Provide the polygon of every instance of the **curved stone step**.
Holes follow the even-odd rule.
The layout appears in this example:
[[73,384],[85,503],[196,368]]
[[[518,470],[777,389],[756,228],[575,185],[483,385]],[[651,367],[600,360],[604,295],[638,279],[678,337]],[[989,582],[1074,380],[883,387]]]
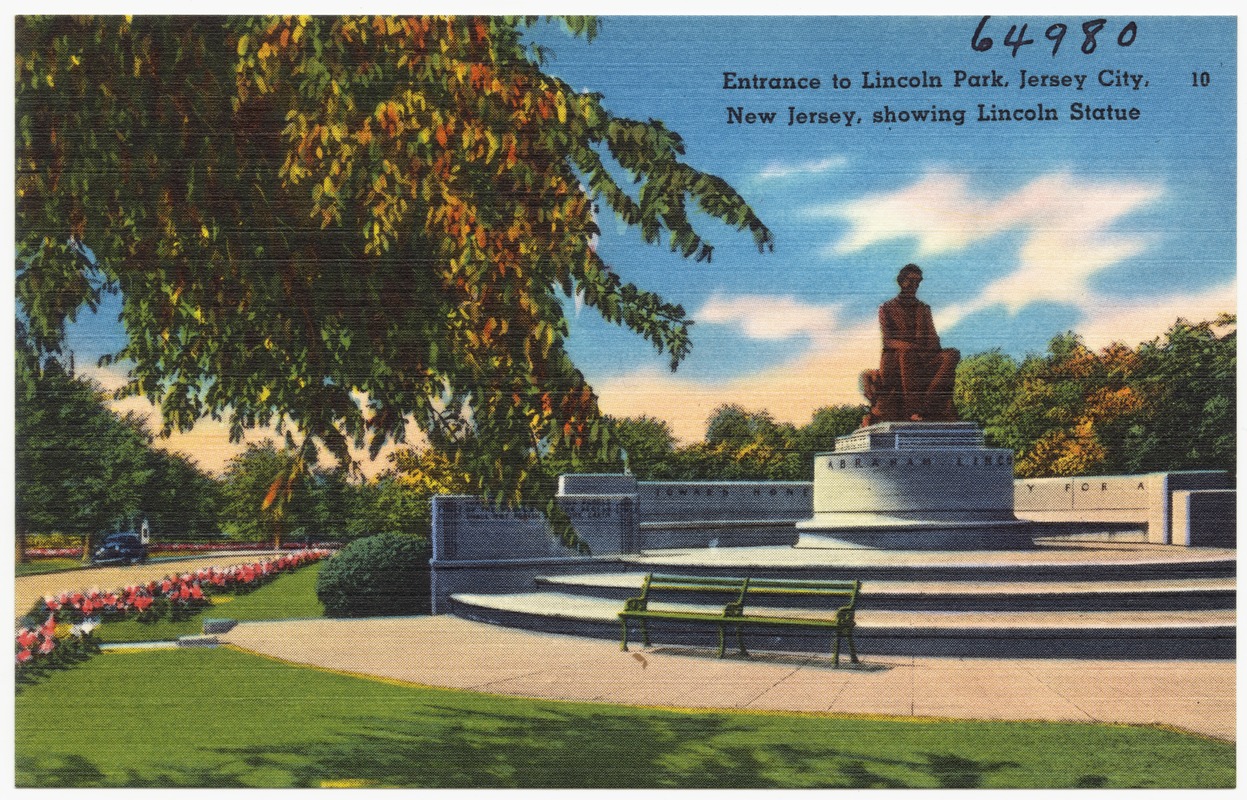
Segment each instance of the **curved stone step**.
[[[1234,578],[1194,578],[1081,581],[919,581],[865,580],[858,606],[864,610],[976,610],[1029,611],[1085,610],[1089,611],[1231,609],[1236,608],[1236,582]],[[536,588],[576,595],[606,597],[620,602],[639,593],[644,572],[538,576],[535,581]],[[782,605],[783,597],[768,597],[755,600],[757,605]]]
[[[974,656],[1114,658],[1234,658],[1236,612],[1229,610],[1159,611],[951,612],[862,610],[858,615],[856,638],[862,654]],[[451,597],[455,614],[464,618],[555,633],[614,638],[620,635],[618,615],[622,604],[615,599],[548,592],[501,595],[458,594]],[[748,647],[809,652],[827,652],[830,638],[825,633],[747,628]],[[677,623],[650,623],[656,643],[705,645],[718,638],[713,626],[684,626]],[[803,610],[768,609],[768,613],[805,614]],[[664,604],[673,609],[707,608],[685,604]]]
[[1231,549],[1177,547],[1134,543],[1067,542],[1018,551],[895,551],[858,548],[820,550],[777,547],[710,548],[656,551],[619,557],[626,569],[697,574],[748,574],[757,576],[904,581],[1081,581],[1233,577],[1236,572],[1236,551]]

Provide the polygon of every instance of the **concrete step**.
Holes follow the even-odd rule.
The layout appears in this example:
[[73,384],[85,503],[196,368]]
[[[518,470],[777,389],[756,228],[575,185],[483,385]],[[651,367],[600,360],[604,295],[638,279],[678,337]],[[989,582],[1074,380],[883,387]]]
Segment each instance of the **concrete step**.
[[[1236,613],[1231,610],[1153,611],[996,611],[990,612],[861,610],[857,616],[857,649],[863,654],[982,657],[1147,658],[1234,658]],[[607,638],[620,637],[619,611],[623,605],[617,599],[544,591],[503,595],[455,594],[451,599],[455,615],[469,619],[548,632]],[[806,652],[828,652],[829,636],[818,631],[747,629],[746,642],[750,648]],[[718,639],[714,626],[665,623],[650,623],[654,642],[704,646]],[[794,609],[768,609],[768,613],[780,613],[799,616],[808,612]],[[687,604],[664,604],[667,608],[689,610],[709,608]]]
[[[865,580],[858,604],[862,610],[967,611],[1040,611],[1077,610],[1094,611],[1232,609],[1236,608],[1236,580],[1226,577],[1087,581],[921,581]],[[644,572],[537,576],[535,588],[573,595],[606,597],[620,602],[639,593]],[[783,605],[783,597],[759,597],[753,601],[758,605]]]
[[1236,574],[1236,551],[1231,549],[1190,548],[1132,543],[1088,542],[1049,543],[1021,551],[892,551],[861,548],[829,549],[805,549],[786,547],[709,548],[653,551],[620,557],[626,571],[748,575],[752,576],[890,581],[963,581],[967,582],[1050,581],[1058,582],[1156,579],[1231,578]]

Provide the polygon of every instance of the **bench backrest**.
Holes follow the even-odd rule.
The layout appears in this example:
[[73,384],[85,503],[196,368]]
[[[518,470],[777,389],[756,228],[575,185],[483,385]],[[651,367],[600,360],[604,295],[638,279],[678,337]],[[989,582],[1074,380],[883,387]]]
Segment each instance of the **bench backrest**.
[[861,586],[861,581],[831,581],[765,578],[749,578],[748,583],[748,595],[773,595],[819,597],[842,597],[846,599],[845,607],[853,608]]
[[853,608],[861,586],[861,581],[830,581],[766,578],[747,578],[723,576],[697,576],[654,573],[648,573],[643,584],[641,598],[646,599],[651,591],[678,591],[734,594],[738,604],[743,604],[747,594],[754,595],[774,595],[820,597],[842,597],[846,599],[845,607]]
[[748,579],[734,577],[678,575],[657,573],[649,573],[643,584],[641,597],[646,599],[651,591],[659,592],[666,591],[712,593],[733,595],[738,603],[742,601],[748,583]]

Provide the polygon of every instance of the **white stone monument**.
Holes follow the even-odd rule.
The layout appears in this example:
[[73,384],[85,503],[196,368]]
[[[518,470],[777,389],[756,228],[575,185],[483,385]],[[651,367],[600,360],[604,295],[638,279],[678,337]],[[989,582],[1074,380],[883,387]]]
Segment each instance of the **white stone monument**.
[[797,523],[799,547],[832,548],[855,547],[938,550],[1023,549],[1031,546],[1032,524],[1014,517],[1013,457],[1011,450],[985,447],[981,427],[970,422],[881,422],[837,439],[835,452],[816,455],[814,462],[813,518]]

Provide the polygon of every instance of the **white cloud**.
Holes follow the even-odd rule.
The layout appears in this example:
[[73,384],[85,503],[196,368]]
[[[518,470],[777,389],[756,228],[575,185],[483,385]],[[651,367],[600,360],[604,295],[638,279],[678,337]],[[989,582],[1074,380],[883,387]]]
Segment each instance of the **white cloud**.
[[714,294],[693,317],[697,322],[738,327],[748,338],[763,340],[782,340],[801,336],[822,337],[835,327],[838,305],[822,306],[805,303],[790,296],[773,296],[743,295],[730,297]]
[[836,169],[842,169],[847,163],[847,159],[843,156],[834,156],[826,158],[802,162],[794,164],[787,164],[780,162],[772,162],[765,167],[756,175],[755,179],[760,181],[785,179],[796,176],[821,174]]
[[1237,306],[1237,283],[1232,280],[1226,283],[1200,292],[1106,302],[1093,313],[1087,314],[1076,329],[1090,348],[1102,348],[1114,342],[1120,342],[1132,347],[1164,334],[1180,316],[1193,322],[1212,320],[1224,312],[1235,313]]
[[1089,280],[1100,271],[1145,252],[1155,237],[1141,233],[1111,233],[1118,220],[1151,204],[1163,194],[1159,186],[1140,182],[1080,180],[1065,172],[1040,176],[1014,192],[995,198],[973,194],[964,175],[932,172],[906,188],[849,202],[812,208],[810,214],[848,219],[851,231],[829,249],[832,255],[854,253],[887,240],[915,238],[917,258],[956,252],[978,242],[1012,230],[1024,232],[1013,272],[984,286],[980,293],[967,301],[938,310],[936,327],[949,328],[970,314],[1001,305],[1013,314],[1035,302],[1051,302],[1077,306],[1087,314],[1103,301],[1089,289]]

